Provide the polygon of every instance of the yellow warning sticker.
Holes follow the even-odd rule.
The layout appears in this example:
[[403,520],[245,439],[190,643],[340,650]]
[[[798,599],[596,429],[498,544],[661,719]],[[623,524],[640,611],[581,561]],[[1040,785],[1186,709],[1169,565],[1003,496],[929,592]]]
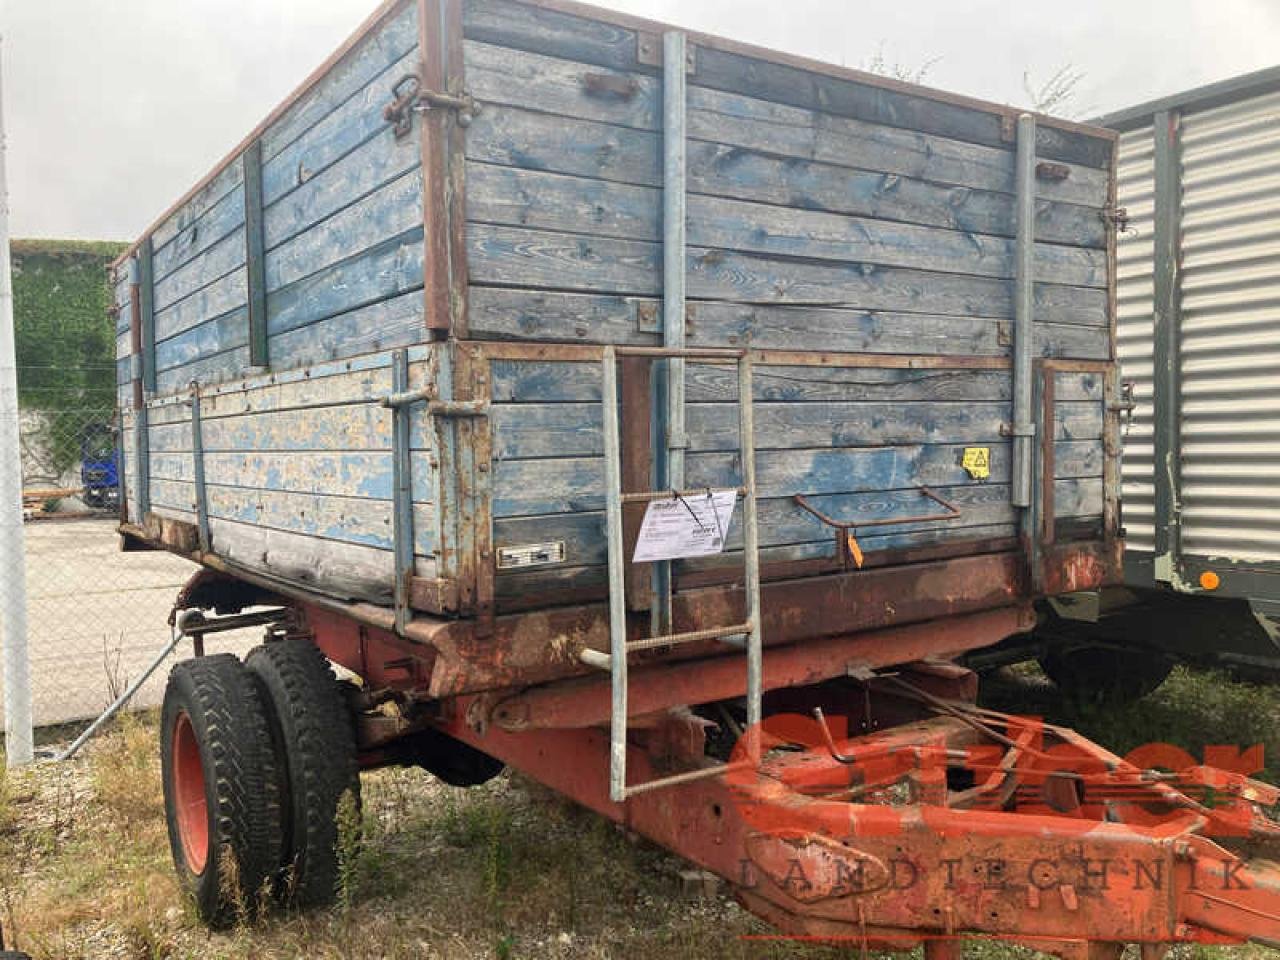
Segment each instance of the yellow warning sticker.
[[990,475],[990,447],[971,447],[964,450],[962,465],[973,479],[987,479]]

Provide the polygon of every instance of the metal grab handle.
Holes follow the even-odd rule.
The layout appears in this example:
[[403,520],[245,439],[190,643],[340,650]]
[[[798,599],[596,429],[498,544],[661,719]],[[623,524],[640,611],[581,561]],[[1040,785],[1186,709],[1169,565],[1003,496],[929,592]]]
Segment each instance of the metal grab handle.
[[840,521],[826,515],[811,504],[804,495],[797,494],[792,498],[802,508],[825,524],[843,533],[850,530],[916,523],[950,521],[961,517],[962,511],[955,505],[942,497],[927,486],[919,486],[921,495],[941,505],[948,512],[940,514],[925,515],[864,521]]

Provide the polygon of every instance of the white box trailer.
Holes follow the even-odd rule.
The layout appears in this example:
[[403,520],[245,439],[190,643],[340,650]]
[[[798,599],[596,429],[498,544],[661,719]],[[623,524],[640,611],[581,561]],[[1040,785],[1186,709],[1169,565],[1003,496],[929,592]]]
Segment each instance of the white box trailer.
[[1123,437],[1122,520],[1125,539],[1125,586],[1053,601],[1056,614],[1035,636],[1046,667],[1064,687],[1093,688],[1104,672],[1116,677],[1112,692],[1141,693],[1165,676],[1173,659],[1226,662],[1280,670],[1276,636],[1280,603],[1280,66],[1119,111],[1095,122],[1118,131],[1117,205],[1128,218],[1117,240],[1117,351],[1127,411]]

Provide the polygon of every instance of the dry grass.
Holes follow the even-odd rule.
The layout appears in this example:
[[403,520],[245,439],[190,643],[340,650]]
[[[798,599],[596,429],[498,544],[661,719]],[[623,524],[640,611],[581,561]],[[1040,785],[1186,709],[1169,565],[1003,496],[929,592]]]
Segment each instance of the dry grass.
[[[688,903],[677,896],[679,861],[525,781],[507,775],[472,791],[450,789],[417,770],[384,770],[364,776],[364,810],[346,809],[341,828],[343,894],[332,910],[280,917],[213,935],[204,930],[181,898],[171,870],[160,790],[154,716],[126,718],[78,760],[0,780],[0,921],[8,938],[38,958],[202,958],[232,960],[267,957],[361,960],[365,958],[615,958],[641,956],[647,959],[860,957],[862,953],[743,939],[766,929],[726,897]],[[1095,735],[1110,730],[1138,740],[1158,737],[1194,747],[1208,734],[1272,741],[1280,714],[1280,691],[1232,683],[1221,676],[1183,672],[1142,708],[1074,720]],[[1006,706],[1056,715],[1055,700],[1034,678],[1000,684],[992,694]],[[1236,949],[1182,948],[1178,960],[1261,960],[1275,953],[1253,947]],[[1033,956],[1030,951],[976,942],[966,949],[970,960],[1009,960]]]

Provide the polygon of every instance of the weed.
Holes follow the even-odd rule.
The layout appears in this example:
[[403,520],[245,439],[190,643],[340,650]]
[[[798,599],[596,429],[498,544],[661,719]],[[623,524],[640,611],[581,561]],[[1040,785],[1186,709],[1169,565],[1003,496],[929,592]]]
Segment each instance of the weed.
[[348,790],[340,798],[336,816],[338,835],[337,849],[338,861],[338,905],[343,913],[349,913],[356,899],[361,883],[364,826],[359,802],[353,792]]

